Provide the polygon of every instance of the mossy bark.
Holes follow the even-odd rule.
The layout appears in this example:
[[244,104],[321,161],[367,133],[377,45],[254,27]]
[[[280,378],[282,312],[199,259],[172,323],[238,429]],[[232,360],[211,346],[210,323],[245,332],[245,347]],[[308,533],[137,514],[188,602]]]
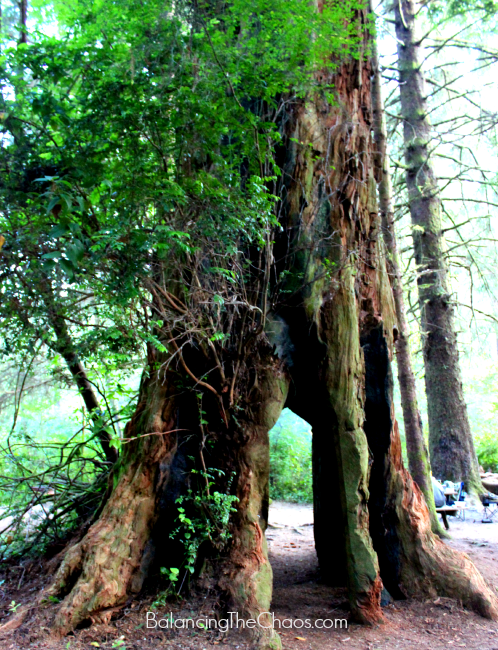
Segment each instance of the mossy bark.
[[[295,251],[296,267],[302,271],[302,288],[282,312],[289,323],[295,351],[292,372],[294,393],[289,404],[312,424],[316,457],[327,448],[331,450],[329,472],[323,470],[326,458],[314,461],[315,503],[321,507],[315,512],[315,538],[321,570],[328,580],[337,583],[345,573],[353,614],[360,621],[373,623],[382,620],[380,597],[382,587],[377,556],[369,530],[369,498],[370,456],[364,428],[364,360],[360,341],[362,321],[370,316],[369,299],[362,300],[358,289],[369,272],[369,259],[377,244],[376,192],[369,155],[370,143],[370,101],[369,68],[360,61],[350,61],[330,78],[338,93],[338,104],[332,104],[318,94],[288,116],[288,152],[284,167],[286,179],[285,196],[288,221],[285,229]],[[337,521],[337,531],[331,530],[330,521]]]
[[[279,312],[287,322],[294,350],[289,406],[312,424],[316,456],[329,449],[329,473],[325,471],[326,458],[314,458],[315,524],[315,537],[320,566],[325,576],[337,584],[341,571],[337,565],[344,564],[353,617],[364,622],[381,621],[380,594],[383,583],[395,598],[432,593],[458,597],[484,615],[497,618],[497,600],[468,558],[443,545],[431,531],[430,515],[421,492],[402,465],[400,438],[393,411],[391,362],[396,326],[396,312],[383,248],[379,239],[380,224],[376,193],[376,154],[371,132],[373,125],[371,106],[371,69],[369,63],[360,61],[346,63],[328,80],[337,90],[337,104],[330,104],[319,94],[286,114],[287,144],[283,166],[285,182],[282,192],[286,210],[282,250],[294,251],[294,283],[288,285],[290,296]],[[300,272],[302,282],[300,290],[295,278]]]
[[454,317],[454,307],[449,284],[441,217],[441,198],[430,152],[432,140],[422,65],[421,40],[417,32],[417,14],[421,5],[413,0],[405,0],[393,4],[397,40],[400,95],[404,137],[405,157],[407,167],[406,178],[417,272],[417,279],[422,331],[429,427],[429,442],[432,471],[437,478],[465,481],[466,489],[473,492],[483,492],[463,390]]

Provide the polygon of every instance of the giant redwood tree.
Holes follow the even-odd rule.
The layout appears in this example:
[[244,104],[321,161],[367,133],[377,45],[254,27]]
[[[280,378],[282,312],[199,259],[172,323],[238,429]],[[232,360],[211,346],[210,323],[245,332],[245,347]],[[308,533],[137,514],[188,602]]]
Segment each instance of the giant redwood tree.
[[[451,550],[433,535],[424,497],[403,465],[392,400],[391,355],[396,329],[393,300],[379,233],[373,141],[368,16],[351,5],[253,2],[176,4],[165,14],[164,5],[135,41],[130,37],[134,67],[127,48],[99,46],[85,62],[84,83],[78,87],[68,148],[83,131],[92,142],[86,164],[101,156],[101,174],[113,174],[109,193],[102,186],[95,206],[82,180],[73,181],[80,150],[74,145],[73,160],[65,162],[66,176],[90,198],[67,218],[80,221],[91,208],[95,218],[96,243],[74,271],[76,280],[90,262],[97,280],[110,282],[127,310],[139,297],[148,310],[147,355],[136,412],[126,427],[120,458],[112,470],[110,494],[99,517],[66,553],[52,581],[41,597],[60,596],[53,629],[63,635],[85,621],[106,620],[142,587],[153,565],[168,566],[184,552],[182,570],[195,576],[202,566],[226,609],[254,619],[271,608],[272,578],[265,538],[268,507],[269,459],[268,433],[286,404],[312,424],[316,548],[324,577],[347,587],[353,615],[364,623],[381,622],[380,596],[383,584],[394,597],[437,594],[456,597],[485,616],[498,618],[497,600],[468,558]],[[262,626],[254,630],[254,643],[264,648],[280,647],[277,632]],[[88,107],[98,113],[97,134],[90,132]],[[182,538],[187,514],[195,530]],[[110,73],[107,57],[122,56]],[[53,248],[61,243],[47,237]]]

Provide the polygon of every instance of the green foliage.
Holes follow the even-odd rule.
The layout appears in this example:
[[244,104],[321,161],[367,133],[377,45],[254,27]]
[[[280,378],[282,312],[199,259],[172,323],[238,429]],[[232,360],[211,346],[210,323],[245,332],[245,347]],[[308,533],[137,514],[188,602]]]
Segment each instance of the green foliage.
[[[16,369],[14,365],[1,364],[0,404],[0,519],[11,517],[10,525],[0,536],[0,554],[4,556],[39,555],[51,544],[63,541],[76,525],[89,516],[100,502],[105,492],[108,467],[97,439],[96,424],[82,408],[81,400],[65,375],[59,359],[55,357],[48,361],[36,356],[29,372]],[[95,367],[90,375],[109,408],[109,412],[102,413],[98,419],[120,444],[120,422],[127,420],[135,405],[137,378],[131,373],[110,371],[105,375],[106,367]]]
[[476,437],[476,450],[479,463],[484,469],[486,471],[498,472],[498,437],[493,426],[493,430],[489,430],[482,434]]
[[[101,11],[99,1],[54,4],[62,36],[37,38],[26,47],[6,50],[0,68],[4,86],[12,90],[3,97],[2,129],[4,137],[1,196],[10,209],[1,215],[0,230],[8,234],[4,254],[18,267],[15,276],[5,274],[7,296],[24,303],[20,293],[29,295],[30,320],[44,319],[43,286],[50,283],[59,303],[64,302],[61,289],[92,286],[105,308],[91,307],[108,315],[122,323],[121,311],[140,296],[140,278],[153,272],[151,250],[161,259],[174,251],[185,256],[198,248],[197,238],[216,237],[221,250],[232,250],[241,234],[250,243],[263,245],[274,202],[268,183],[275,172],[271,154],[280,137],[275,119],[280,106],[278,98],[291,90],[298,95],[319,87],[313,77],[314,70],[334,65],[334,56],[356,52],[357,26],[350,18],[352,6],[327,5],[321,14],[299,0],[251,3],[235,0],[213,16],[207,5],[196,12],[190,3],[141,3],[126,0]],[[30,279],[32,291],[19,285],[19,273]],[[9,301],[13,324],[19,320]],[[117,326],[124,340],[128,329]],[[241,166],[248,170],[241,179]]]
[[429,3],[427,8],[429,16],[433,19],[440,19],[445,16],[454,17],[468,17],[470,12],[478,12],[483,14],[484,19],[495,16],[498,10],[498,4],[493,0],[454,0],[446,1],[436,0],[435,2]]
[[[274,156],[282,137],[281,124],[287,105],[310,93],[322,93],[332,101],[331,90],[316,73],[336,66],[345,56],[357,55],[361,30],[353,18],[358,2],[328,3],[321,14],[301,0],[233,1],[218,8],[204,3],[123,0],[103,10],[101,0],[80,0],[74,3],[36,3],[42,22],[40,31],[30,35],[29,43],[16,48],[5,47],[0,58],[1,109],[0,190],[0,231],[7,238],[2,250],[0,318],[4,324],[3,354],[22,355],[39,345],[47,356],[76,357],[90,367],[98,363],[125,364],[131,358],[143,358],[145,347],[181,357],[185,344],[199,345],[219,360],[222,351],[238,356],[240,337],[251,338],[266,318],[270,290],[266,259],[272,258],[273,233],[279,229],[276,188],[280,172]],[[249,309],[246,332],[232,327],[234,313]],[[59,34],[42,35],[48,11]],[[175,285],[175,297],[161,292],[165,277]]]
[[311,503],[313,498],[312,489],[311,429],[307,423],[289,410],[285,409],[274,428],[270,432],[270,495],[272,499],[276,499],[293,502]]
[[[234,476],[227,481],[226,492],[212,491],[216,477],[221,477],[225,474],[220,470],[210,468],[205,473],[192,470],[192,474],[198,474],[201,480],[198,490],[189,489],[186,495],[180,496],[176,501],[178,508],[177,526],[170,535],[170,539],[178,539],[184,547],[184,560],[180,568],[161,568],[161,574],[165,576],[169,583],[168,587],[159,596],[153,603],[154,608],[163,605],[169,596],[180,592],[186,578],[194,574],[200,546],[207,542],[219,550],[223,548],[231,537],[229,522],[231,514],[236,511],[234,504],[238,501],[238,497],[229,493]],[[179,585],[180,569],[183,569],[183,579]]]
[[[498,379],[498,374],[496,370],[496,351],[492,348],[492,354],[486,353],[481,349],[480,354],[476,354],[475,350],[468,352],[470,363],[464,363],[464,381],[469,417],[473,434],[476,451],[479,463],[486,471],[498,471],[498,439],[496,422],[498,411],[498,404],[496,396],[496,387]],[[494,336],[488,339],[494,349],[496,344]]]

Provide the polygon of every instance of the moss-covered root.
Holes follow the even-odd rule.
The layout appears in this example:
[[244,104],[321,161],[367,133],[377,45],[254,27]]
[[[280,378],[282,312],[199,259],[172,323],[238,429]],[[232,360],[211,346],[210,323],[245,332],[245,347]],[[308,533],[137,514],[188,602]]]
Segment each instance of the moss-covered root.
[[89,619],[95,622],[108,621],[116,609],[123,605],[130,593],[136,593],[141,589],[147,566],[145,551],[156,516],[156,503],[158,494],[168,477],[171,463],[176,447],[175,435],[169,433],[174,427],[174,400],[166,398],[164,386],[154,385],[146,401],[147,407],[139,410],[126,429],[126,437],[135,438],[127,447],[117,472],[115,488],[100,517],[81,541],[69,549],[52,583],[44,593],[43,597],[66,595],[54,621],[54,633],[64,636],[82,622]]
[[398,468],[393,477],[391,494],[395,495],[393,503],[398,521],[398,534],[401,552],[401,585],[405,595],[442,596],[458,599],[463,605],[492,620],[498,620],[498,600],[468,556],[454,550],[432,533],[428,511],[423,495],[406,470]]
[[272,620],[269,612],[271,603],[273,574],[268,557],[266,540],[264,532],[267,524],[269,497],[269,441],[268,432],[277,420],[285,403],[288,387],[288,378],[270,363],[258,376],[258,395],[252,395],[243,420],[239,418],[239,440],[243,443],[235,447],[231,462],[237,477],[237,512],[233,517],[232,543],[223,566],[220,585],[227,596],[228,611],[236,612],[240,619],[252,619],[258,622],[249,632],[253,646],[263,650],[277,650],[281,648],[280,638],[272,626]]

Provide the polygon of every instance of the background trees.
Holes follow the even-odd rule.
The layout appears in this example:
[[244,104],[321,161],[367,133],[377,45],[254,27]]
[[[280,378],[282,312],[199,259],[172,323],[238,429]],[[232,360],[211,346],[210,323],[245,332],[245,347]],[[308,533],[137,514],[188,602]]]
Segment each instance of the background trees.
[[[480,438],[492,420],[493,396],[485,391],[474,392],[477,376],[487,376],[489,363],[496,353],[494,347],[494,283],[488,270],[490,257],[494,255],[494,230],[491,216],[495,213],[494,186],[488,175],[492,122],[486,117],[493,92],[492,76],[487,73],[494,60],[490,52],[484,53],[477,42],[483,33],[492,33],[495,17],[491,4],[485,8],[471,3],[464,5],[431,3],[417,12],[421,69],[428,87],[425,113],[432,123],[429,142],[428,155],[441,182],[442,217],[441,234],[447,241],[440,254],[448,268],[453,292],[450,302],[455,312],[465,370],[463,377],[472,425],[477,436],[478,454],[480,450]],[[396,42],[386,36],[395,33],[381,24],[381,49],[387,55],[383,62],[388,97],[387,108],[394,177],[396,226],[401,236],[400,248],[406,269],[404,275],[410,317],[418,313],[412,281],[420,276],[414,267],[411,237],[414,233],[407,218],[408,204],[405,181],[406,167],[402,161],[403,151],[396,72],[397,66]],[[423,418],[426,423],[424,392],[419,384],[419,394],[423,407]],[[419,379],[423,376],[422,366],[417,362]],[[434,472],[442,478],[444,473],[439,466]],[[418,335],[412,330],[413,341],[418,341]],[[424,337],[417,345],[422,348]]]
[[448,281],[442,230],[441,209],[438,184],[430,151],[431,135],[420,51],[420,34],[417,28],[416,16],[418,4],[406,1],[395,8],[395,24],[398,43],[398,62],[408,201],[411,216],[422,332],[424,343],[424,363],[429,425],[429,434],[432,469],[438,476],[444,473],[455,480],[464,480],[468,491],[480,491],[480,480],[476,456],[463,392],[450,291]]

